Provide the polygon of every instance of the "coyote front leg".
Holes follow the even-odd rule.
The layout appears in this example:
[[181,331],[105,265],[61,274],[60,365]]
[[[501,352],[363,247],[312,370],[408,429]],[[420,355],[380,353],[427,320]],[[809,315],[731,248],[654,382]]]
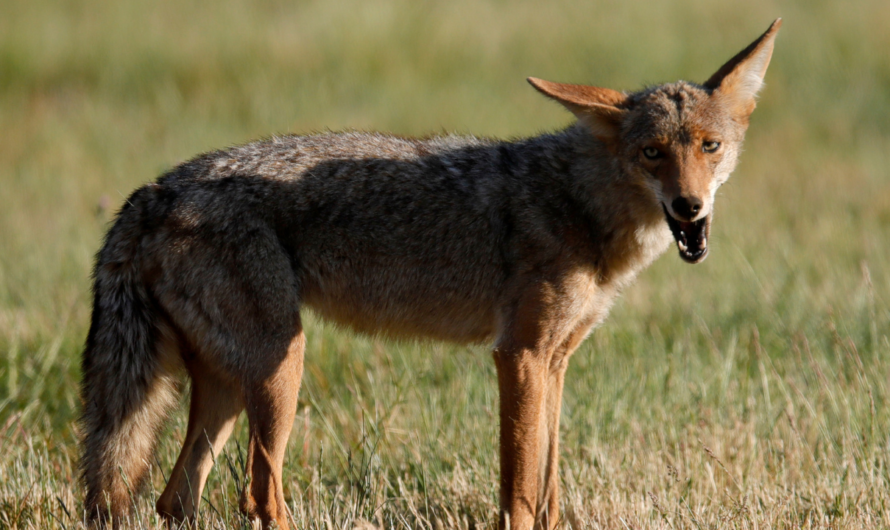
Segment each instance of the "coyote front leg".
[[546,386],[539,434],[540,444],[535,529],[548,530],[554,527],[559,517],[559,489],[558,472],[559,450],[559,423],[565,372],[567,368],[567,357],[558,360],[554,359],[549,365],[545,377]]
[[500,410],[500,452],[501,482],[499,527],[524,530],[553,527],[558,509],[558,491],[554,489],[558,459],[558,427],[562,388],[568,342],[564,332],[565,322],[556,304],[558,290],[551,283],[527,288],[514,308],[505,315],[505,324],[494,352],[498,375]]
[[497,347],[494,355],[498,373],[500,409],[500,422],[501,510],[499,527],[526,530],[532,528],[536,516],[540,451],[540,436],[542,409],[545,401],[547,362],[542,355],[532,349],[517,347]]
[[588,334],[592,326],[592,321],[585,321],[576,328],[550,358],[546,375],[546,391],[541,418],[540,441],[538,495],[535,528],[545,530],[553,529],[559,520],[559,428],[564,380],[570,357]]

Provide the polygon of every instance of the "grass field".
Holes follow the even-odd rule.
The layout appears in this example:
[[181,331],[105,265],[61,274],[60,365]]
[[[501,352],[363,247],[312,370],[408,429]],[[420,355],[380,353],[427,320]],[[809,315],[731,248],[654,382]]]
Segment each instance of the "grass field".
[[[79,528],[81,495],[76,476],[79,357],[89,321],[89,274],[92,257],[114,212],[132,188],[200,152],[276,133],[352,128],[419,134],[449,131],[504,137],[530,135],[568,124],[569,114],[534,92],[524,81],[527,75],[627,89],[680,78],[702,81],[780,16],[785,20],[740,167],[718,199],[710,258],[694,268],[681,262],[673,249],[646,272],[574,357],[567,377],[562,426],[562,467],[565,523],[571,528],[890,528],[890,156],[890,4],[885,0],[704,2],[657,3],[588,1],[314,2],[223,0],[212,5],[195,1],[5,0],[0,15],[0,528]],[[306,373],[286,464],[285,489],[300,528],[489,528],[497,517],[496,379],[486,348],[388,342],[336,330],[309,316]],[[245,426],[241,424],[210,480],[199,528],[242,528],[234,507],[243,475]],[[149,488],[136,500],[136,528],[158,526],[152,507],[184,437],[184,410],[178,411],[159,449]]]

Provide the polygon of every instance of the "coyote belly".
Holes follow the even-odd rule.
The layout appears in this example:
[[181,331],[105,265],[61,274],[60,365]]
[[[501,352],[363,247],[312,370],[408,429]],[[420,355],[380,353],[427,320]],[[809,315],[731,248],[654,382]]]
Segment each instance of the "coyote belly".
[[92,321],[83,357],[83,474],[89,518],[96,523],[120,525],[131,504],[130,493],[143,479],[168,408],[175,400],[178,374],[184,370],[192,380],[192,402],[185,442],[156,509],[171,521],[192,520],[215,454],[221,451],[239,414],[247,412],[250,430],[247,469],[250,478],[240,498],[240,509],[266,526],[290,527],[282,486],[284,452],[296,410],[305,347],[301,311],[309,307],[326,319],[366,333],[492,344],[498,375],[500,402],[500,526],[516,529],[553,528],[558,520],[558,427],[563,383],[570,355],[606,314],[620,291],[674,242],[681,259],[696,264],[707,256],[715,193],[735,167],[755,98],[769,63],[780,20],[703,84],[676,82],[631,93],[530,79],[531,85],[572,112],[578,121],[558,132],[515,141],[455,137],[408,139],[379,134],[349,133],[274,138],[199,156],[134,192],[122,208],[96,259]]

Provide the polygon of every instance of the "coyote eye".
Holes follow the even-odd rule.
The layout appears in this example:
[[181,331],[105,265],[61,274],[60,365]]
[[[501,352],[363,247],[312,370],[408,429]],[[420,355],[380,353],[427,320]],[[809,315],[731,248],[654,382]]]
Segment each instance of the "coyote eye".
[[655,160],[664,156],[657,148],[651,147],[646,147],[643,149],[643,153],[646,158],[650,160]]
[[721,144],[715,141],[707,141],[702,144],[702,150],[707,153],[711,153],[716,152],[719,148]]

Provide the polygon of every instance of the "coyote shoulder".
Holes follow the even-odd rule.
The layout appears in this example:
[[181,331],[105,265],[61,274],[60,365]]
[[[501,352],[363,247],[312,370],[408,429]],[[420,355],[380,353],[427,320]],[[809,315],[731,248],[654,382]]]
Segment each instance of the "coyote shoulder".
[[674,242],[682,259],[695,264],[707,256],[715,193],[734,168],[780,24],[780,20],[702,84],[679,82],[627,93],[601,88],[528,79],[537,90],[563,104],[578,121],[560,132],[514,141],[453,137],[417,139],[362,133],[280,137],[206,154],[176,168],[130,195],[107,235],[95,266],[92,322],[83,356],[82,474],[86,485],[86,509],[94,522],[119,524],[129,511],[131,490],[141,483],[182,370],[192,378],[189,425],[181,453],[156,509],[175,522],[193,518],[210,468],[242,410],[249,416],[248,482],[241,496],[240,509],[266,526],[290,527],[282,487],[282,462],[295,414],[305,345],[300,313],[307,306],[327,319],[363,332],[492,344],[500,395],[500,526],[516,529],[553,528],[558,520],[558,428],[563,380],[571,354],[594,326],[603,320],[621,289]]

